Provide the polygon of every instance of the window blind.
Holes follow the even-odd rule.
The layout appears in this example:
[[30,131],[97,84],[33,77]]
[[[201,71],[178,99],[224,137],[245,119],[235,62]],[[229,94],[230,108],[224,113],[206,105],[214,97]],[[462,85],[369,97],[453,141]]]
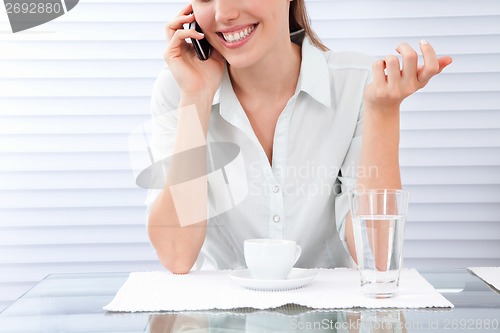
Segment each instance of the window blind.
[[[86,0],[60,18],[24,32],[12,34],[5,13],[0,13],[0,69],[0,310],[48,274],[62,272],[99,272],[161,269],[147,240],[144,224],[144,192],[135,186],[128,155],[127,137],[134,128],[149,118],[149,98],[154,80],[163,66],[164,36],[165,23],[176,14],[188,1],[98,1]],[[412,193],[404,255],[407,267],[455,267],[500,265],[500,2],[493,0],[468,1],[422,0],[391,1],[381,0],[307,0],[314,29],[333,51],[354,50],[381,57],[392,52],[400,42],[406,41],[416,48],[420,39],[429,40],[440,53],[454,56],[454,63],[424,89],[406,100],[402,107],[401,159],[403,182]]]

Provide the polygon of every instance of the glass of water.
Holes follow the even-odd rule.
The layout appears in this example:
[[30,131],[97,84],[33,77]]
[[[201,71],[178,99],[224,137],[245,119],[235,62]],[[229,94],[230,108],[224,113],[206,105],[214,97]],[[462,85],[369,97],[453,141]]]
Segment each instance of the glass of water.
[[360,273],[362,292],[369,297],[380,298],[394,297],[398,292],[400,271],[402,264],[402,256],[404,233],[409,197],[409,192],[401,190],[385,189],[372,189],[374,190],[353,191],[349,193],[350,208],[356,251],[356,259]]

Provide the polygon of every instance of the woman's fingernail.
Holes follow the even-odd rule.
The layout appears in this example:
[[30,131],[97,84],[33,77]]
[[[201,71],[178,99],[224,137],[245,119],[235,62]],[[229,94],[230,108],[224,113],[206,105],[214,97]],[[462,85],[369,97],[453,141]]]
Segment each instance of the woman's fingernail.
[[429,42],[425,41],[427,40],[422,39],[420,42],[421,45],[429,45]]
[[204,37],[205,36],[204,33],[198,32],[200,36]]

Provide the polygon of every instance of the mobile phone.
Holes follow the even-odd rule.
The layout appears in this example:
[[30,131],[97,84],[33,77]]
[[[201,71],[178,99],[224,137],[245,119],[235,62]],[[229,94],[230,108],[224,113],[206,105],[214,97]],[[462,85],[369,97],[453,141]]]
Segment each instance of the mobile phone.
[[[208,39],[204,38],[200,40],[198,40],[194,38],[190,38],[199,59],[203,61],[208,59],[210,54],[211,46],[207,40]],[[194,26],[194,29],[198,32],[202,33],[201,29],[196,21],[194,21],[189,24],[189,28],[192,29]]]

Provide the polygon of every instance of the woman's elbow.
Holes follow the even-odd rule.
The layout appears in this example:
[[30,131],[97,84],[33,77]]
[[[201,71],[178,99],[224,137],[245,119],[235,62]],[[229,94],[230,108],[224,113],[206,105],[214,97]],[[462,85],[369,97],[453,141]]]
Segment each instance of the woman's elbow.
[[185,260],[175,260],[167,262],[160,259],[161,262],[164,267],[170,272],[174,274],[178,274],[180,275],[189,273],[194,265],[194,262],[189,261]]

